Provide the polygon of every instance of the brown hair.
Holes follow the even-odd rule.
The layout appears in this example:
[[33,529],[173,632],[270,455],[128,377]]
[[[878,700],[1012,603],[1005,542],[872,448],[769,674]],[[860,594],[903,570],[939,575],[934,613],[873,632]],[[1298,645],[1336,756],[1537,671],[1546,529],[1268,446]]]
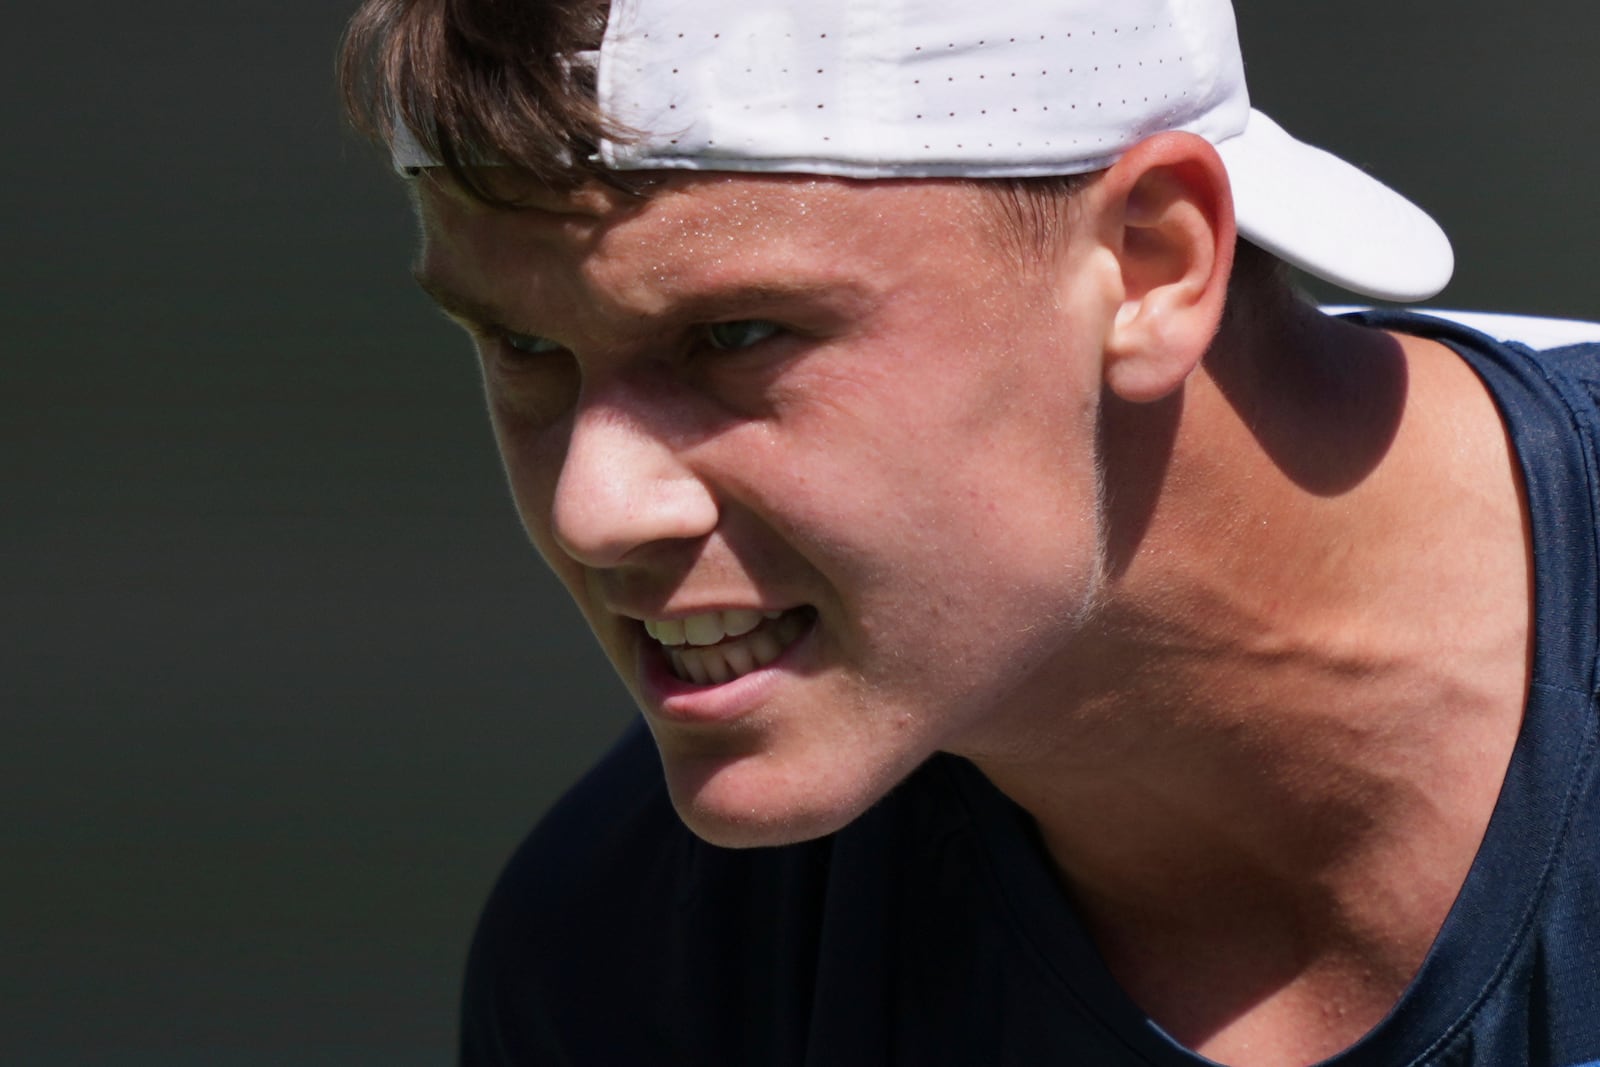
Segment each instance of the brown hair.
[[444,166],[465,191],[488,203],[511,206],[484,181],[477,163],[507,164],[554,188],[566,188],[594,178],[616,185],[616,177],[591,158],[601,140],[626,138],[599,112],[593,67],[576,60],[578,53],[600,48],[610,0],[365,0],[350,22],[339,52],[338,77],[347,113],[360,132],[392,149],[398,123],[408,128],[425,151]]

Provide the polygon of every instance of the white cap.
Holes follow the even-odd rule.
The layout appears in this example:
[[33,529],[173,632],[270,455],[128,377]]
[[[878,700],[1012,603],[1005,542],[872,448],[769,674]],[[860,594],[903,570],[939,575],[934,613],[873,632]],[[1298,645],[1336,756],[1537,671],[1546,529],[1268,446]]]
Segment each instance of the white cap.
[[1303,270],[1365,296],[1394,301],[1424,300],[1442,289],[1453,271],[1453,254],[1443,230],[1420,209],[1355,167],[1291,137],[1249,104],[1232,7],[1227,0],[614,0],[597,62],[600,110],[638,137],[600,145],[600,159],[608,168],[797,173],[857,177],[1021,177],[1081,173],[1105,168],[1142,139],[1163,131],[1189,131],[1215,144],[1230,174],[1240,234]]

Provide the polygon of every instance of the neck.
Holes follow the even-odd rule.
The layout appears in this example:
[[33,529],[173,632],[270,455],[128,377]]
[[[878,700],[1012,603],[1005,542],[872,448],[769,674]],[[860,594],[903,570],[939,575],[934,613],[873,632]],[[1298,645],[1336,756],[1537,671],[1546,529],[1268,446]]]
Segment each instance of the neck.
[[1159,406],[1107,408],[1105,432],[1109,527],[1107,596],[1079,648],[1030,685],[1007,738],[970,753],[997,785],[1028,809],[1114,975],[1154,1018],[1187,1044],[1242,1064],[1246,1045],[1273,1062],[1314,1062],[1354,1041],[1392,1007],[1441,925],[1483,836],[1516,737],[1526,682],[1529,580],[1521,499],[1499,418],[1475,377],[1447,350],[1323,319],[1309,311],[1269,328],[1225,339],[1181,396]]

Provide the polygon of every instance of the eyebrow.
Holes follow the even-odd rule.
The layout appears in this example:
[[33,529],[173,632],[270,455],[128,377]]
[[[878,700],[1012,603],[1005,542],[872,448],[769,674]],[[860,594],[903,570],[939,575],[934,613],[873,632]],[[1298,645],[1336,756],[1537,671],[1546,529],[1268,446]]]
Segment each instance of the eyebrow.
[[[731,308],[748,308],[759,311],[763,307],[787,302],[815,300],[823,296],[857,306],[868,296],[860,287],[840,281],[791,281],[767,281],[738,284],[682,295],[664,317],[689,320],[715,318]],[[411,272],[416,284],[449,316],[482,327],[505,327],[514,317],[502,308],[459,292],[419,267]]]
[[730,307],[760,307],[783,303],[812,301],[821,298],[856,300],[862,295],[856,287],[839,282],[802,280],[794,281],[735,283],[683,295],[676,301],[678,313],[692,318],[720,314]]

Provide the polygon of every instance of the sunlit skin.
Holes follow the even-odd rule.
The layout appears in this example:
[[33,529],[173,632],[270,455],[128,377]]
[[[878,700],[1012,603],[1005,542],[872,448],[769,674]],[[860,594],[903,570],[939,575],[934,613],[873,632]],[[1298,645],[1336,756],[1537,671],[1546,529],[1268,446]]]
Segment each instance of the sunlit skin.
[[[1494,405],[1458,359],[1432,344],[1341,325],[1287,302],[1239,323],[1222,320],[1234,235],[1226,179],[1213,152],[1196,139],[1170,134],[1142,144],[1076,198],[1059,243],[1033,257],[1002,235],[994,204],[967,184],[707,175],[665,177],[641,200],[593,187],[512,213],[483,208],[431,177],[416,185],[424,236],[418,279],[473,335],[510,484],[528,534],[583,611],[656,736],[674,805],[695,833],[734,847],[797,841],[844,826],[936,750],[966,755],[1030,814],[1113,973],[1140,1005],[1191,1048],[1235,1065],[1313,1063],[1359,1038],[1399,996],[1452,903],[1488,819],[1519,724],[1527,653],[1527,567],[1521,499]],[[641,622],[737,608],[802,611],[805,634],[771,665],[721,687],[668,682]]]
[[[641,204],[622,204],[603,215],[488,214],[446,196],[425,194],[427,284],[495,308],[493,321],[560,347],[530,358],[478,327],[492,414],[516,500],[532,539],[574,597],[643,709],[661,750],[675,804],[696,832],[724,844],[765,844],[820,835],[846,823],[935,750],[969,747],[1006,701],[1044,701],[1028,691],[1043,660],[1079,626],[1097,587],[1098,543],[1094,437],[1099,390],[1096,308],[1053,284],[1072,264],[1027,264],[986,238],[994,210],[961,184],[872,184],[751,178],[676,181]],[[804,605],[816,612],[811,632],[733,713],[710,722],[669,716],[644,689],[636,662],[647,643],[639,620],[737,608],[786,609]],[[714,347],[708,324],[772,322],[778,331],[739,350]]]

